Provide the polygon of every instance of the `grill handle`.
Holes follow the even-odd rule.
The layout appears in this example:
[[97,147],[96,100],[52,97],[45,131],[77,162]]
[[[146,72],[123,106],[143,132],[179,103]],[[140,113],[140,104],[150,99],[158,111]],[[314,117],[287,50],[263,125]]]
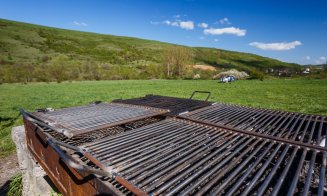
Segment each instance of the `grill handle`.
[[87,173],[110,177],[112,176],[111,173],[106,171],[95,169],[89,166],[87,166],[77,162],[77,161],[73,159],[64,152],[61,149],[57,144],[58,143],[52,140],[54,139],[48,138],[47,143],[52,147],[62,160],[65,163],[69,166],[79,171],[87,172]]
[[212,92],[206,91],[193,91],[192,95],[190,97],[191,100],[195,94],[198,93],[208,94],[205,100],[206,101],[208,101],[209,97],[210,99],[211,93]]

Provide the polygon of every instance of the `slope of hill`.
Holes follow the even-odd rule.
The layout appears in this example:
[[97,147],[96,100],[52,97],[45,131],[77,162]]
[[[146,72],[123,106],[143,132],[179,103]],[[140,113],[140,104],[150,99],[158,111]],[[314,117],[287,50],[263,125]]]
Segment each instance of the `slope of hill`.
[[[109,35],[60,29],[0,19],[0,65],[41,65],[48,61],[48,60],[61,54],[68,56],[70,60],[78,61],[80,63],[91,62],[99,64],[116,65],[141,66],[151,64],[161,64],[164,51],[176,45],[162,42],[135,38]],[[213,48],[191,47],[182,46],[191,51],[193,63],[205,64],[223,68],[235,68],[247,71],[258,70],[262,71],[266,68],[286,67],[297,68],[298,64],[291,64],[268,58],[252,54],[229,51]],[[66,63],[69,66],[73,63]]]

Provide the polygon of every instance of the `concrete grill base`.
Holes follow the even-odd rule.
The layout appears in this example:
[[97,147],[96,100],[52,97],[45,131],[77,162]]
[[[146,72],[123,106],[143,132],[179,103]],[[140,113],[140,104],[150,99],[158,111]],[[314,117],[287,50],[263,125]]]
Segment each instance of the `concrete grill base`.
[[35,160],[28,150],[26,142],[26,136],[24,126],[17,126],[12,129],[12,138],[16,146],[17,155],[20,169],[23,176],[23,195],[29,196],[30,195],[50,195],[53,190],[49,183],[48,179],[49,179],[45,172]]

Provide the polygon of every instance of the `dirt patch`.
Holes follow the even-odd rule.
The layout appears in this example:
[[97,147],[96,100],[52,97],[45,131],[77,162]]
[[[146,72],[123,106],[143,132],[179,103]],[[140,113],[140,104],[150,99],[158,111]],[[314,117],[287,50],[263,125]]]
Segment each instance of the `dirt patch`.
[[217,69],[213,66],[207,65],[202,65],[198,64],[196,65],[192,65],[194,69],[198,69],[205,70],[214,71]]
[[16,173],[20,172],[18,161],[16,154],[13,154],[6,157],[0,159],[0,177],[1,175],[0,182],[0,195],[8,188],[10,181],[10,180]]

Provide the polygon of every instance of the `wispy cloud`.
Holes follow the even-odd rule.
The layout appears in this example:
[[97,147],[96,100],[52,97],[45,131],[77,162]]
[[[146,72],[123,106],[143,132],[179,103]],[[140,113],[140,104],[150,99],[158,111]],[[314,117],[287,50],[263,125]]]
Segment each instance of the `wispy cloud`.
[[193,30],[194,28],[194,22],[192,21],[180,21],[179,24],[180,28],[188,30]]
[[178,14],[176,15],[174,15],[173,18],[180,18],[182,16]]
[[214,39],[214,42],[218,42],[220,40],[218,39]]
[[84,22],[82,22],[74,21],[73,24],[77,26],[88,26],[88,24]]
[[315,61],[317,65],[318,64],[322,64],[327,62],[327,57],[322,56],[320,57]]
[[253,42],[248,45],[253,46],[260,49],[265,50],[283,51],[288,50],[294,49],[297,46],[299,46],[303,44],[299,41],[292,41],[294,42],[289,42],[271,43]]
[[230,25],[231,23],[227,17],[224,18],[219,20],[218,22],[221,24],[223,24]]
[[192,21],[182,21],[178,20],[174,21],[166,20],[164,21],[162,21],[161,24],[166,24],[164,25],[179,27],[183,29],[189,30],[193,30],[194,28],[194,22]]
[[206,29],[204,30],[204,34],[216,35],[229,34],[239,36],[244,36],[246,35],[246,31],[247,30],[238,28],[232,27],[229,27],[225,28],[214,28]]
[[306,56],[305,59],[309,61],[311,58],[310,56]]
[[200,37],[199,38],[199,39],[204,40],[206,38],[202,36]]
[[200,24],[199,22],[198,27],[203,28],[208,28],[208,24],[203,22],[201,23]]

